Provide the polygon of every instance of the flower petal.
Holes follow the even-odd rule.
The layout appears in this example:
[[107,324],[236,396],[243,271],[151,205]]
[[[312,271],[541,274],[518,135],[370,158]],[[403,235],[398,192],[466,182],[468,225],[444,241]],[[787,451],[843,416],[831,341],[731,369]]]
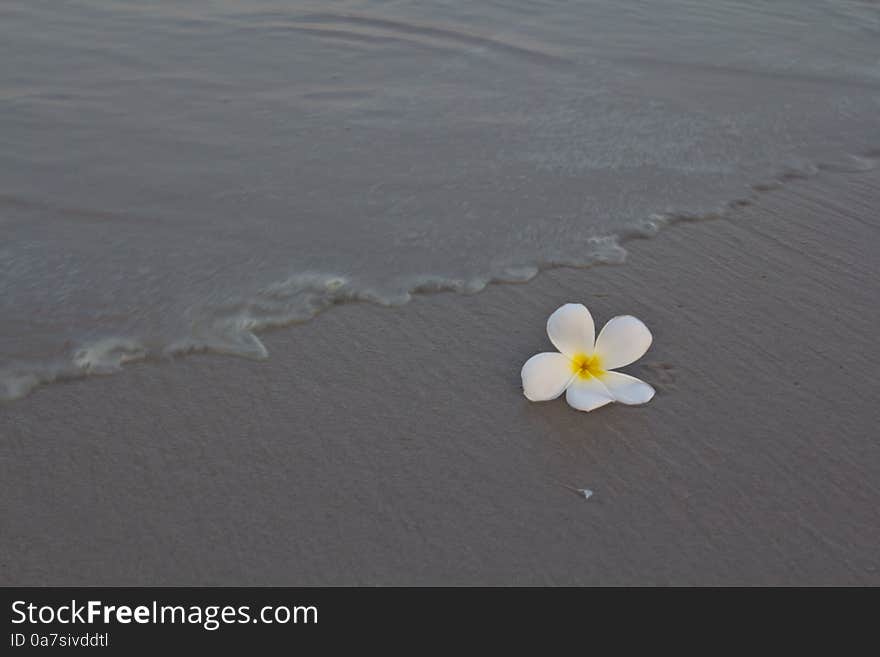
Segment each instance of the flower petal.
[[614,399],[599,379],[593,376],[585,379],[578,376],[571,383],[566,391],[566,400],[569,405],[578,410],[586,411],[590,411],[614,401]]
[[625,366],[639,359],[649,348],[653,339],[650,332],[642,321],[632,316],[626,315],[614,317],[606,323],[596,340],[595,353],[600,357],[602,367],[607,370],[614,369]]
[[598,377],[617,402],[630,405],[644,404],[653,398],[655,391],[652,386],[639,379],[623,373],[611,371],[607,371]]
[[557,398],[567,387],[573,376],[570,360],[562,354],[553,352],[547,352],[534,355],[524,365],[521,372],[524,395],[531,401],[545,401]]
[[595,337],[595,328],[593,319],[587,308],[581,304],[568,303],[562,306],[549,316],[547,324],[547,330],[549,338],[559,351],[568,357],[572,357],[576,354],[581,353],[589,355],[593,352]]

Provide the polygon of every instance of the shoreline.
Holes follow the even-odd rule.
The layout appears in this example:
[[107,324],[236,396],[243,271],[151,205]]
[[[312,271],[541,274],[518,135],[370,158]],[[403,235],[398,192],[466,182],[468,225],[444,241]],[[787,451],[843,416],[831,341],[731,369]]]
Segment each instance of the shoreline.
[[[880,362],[874,335],[877,324],[880,171],[797,177],[710,222],[687,222],[661,231],[651,241],[629,240],[626,265],[545,271],[525,285],[492,285],[477,295],[430,294],[393,309],[362,303],[340,305],[301,325],[260,334],[273,357],[261,362],[215,356],[131,364],[123,374],[43,386],[25,398],[0,407],[0,479],[7,510],[0,542],[0,583],[7,585],[672,584],[880,584],[880,447],[872,437],[880,419],[873,376]],[[644,408],[615,405],[584,415],[559,400],[533,405],[521,395],[518,370],[529,356],[550,347],[543,326],[550,311],[570,300],[588,305],[599,327],[613,315],[631,313],[645,321],[656,338],[646,357],[624,370],[654,385],[658,396]],[[589,501],[565,487],[592,489]]]
[[[628,253],[624,245],[635,240],[650,239],[666,228],[682,223],[715,221],[759,201],[763,195],[775,192],[794,181],[807,181],[822,175],[857,174],[872,171],[880,165],[880,149],[870,149],[862,153],[844,155],[836,161],[820,162],[799,170],[785,169],[765,181],[751,185],[749,194],[720,204],[714,211],[696,215],[681,213],[655,213],[615,234],[592,237],[585,241],[590,245],[589,256],[582,262],[542,262],[508,266],[503,274],[497,272],[471,279],[455,279],[426,274],[419,277],[394,300],[386,298],[372,288],[355,285],[345,275],[304,271],[265,286],[256,297],[229,302],[225,306],[243,308],[239,316],[226,317],[226,327],[217,324],[216,331],[200,338],[191,335],[169,343],[159,355],[148,347],[143,339],[126,336],[104,336],[91,343],[80,345],[71,351],[67,360],[57,359],[51,363],[23,363],[0,371],[0,405],[22,399],[41,387],[81,379],[124,373],[129,364],[142,362],[161,363],[180,358],[207,354],[245,358],[261,361],[271,357],[262,337],[276,330],[292,329],[339,305],[368,303],[384,308],[395,308],[412,302],[416,297],[447,293],[466,295],[479,294],[492,285],[527,284],[543,273],[564,268],[585,270],[599,266],[625,264]],[[264,317],[252,316],[252,306],[267,307]],[[283,306],[284,297],[300,299],[300,305]]]

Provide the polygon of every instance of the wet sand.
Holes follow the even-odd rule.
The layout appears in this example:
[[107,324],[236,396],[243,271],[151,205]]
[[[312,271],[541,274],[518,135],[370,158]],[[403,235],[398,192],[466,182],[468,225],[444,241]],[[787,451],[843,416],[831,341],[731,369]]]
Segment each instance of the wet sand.
[[[826,173],[757,195],[756,202],[717,220],[674,225],[650,240],[628,241],[626,265],[548,271],[525,285],[496,285],[477,295],[436,294],[395,309],[356,304],[333,308],[310,322],[263,335],[271,356],[267,362],[210,356],[129,366],[123,374],[43,387],[25,399],[0,406],[0,585],[679,584],[880,584],[880,407],[877,403],[880,171]],[[543,324],[554,308],[569,300],[586,303],[600,325],[617,313],[642,317],[656,337],[649,354],[626,370],[654,384],[659,394],[645,407],[610,406],[589,414],[575,412],[562,401],[531,404],[520,394],[519,369],[528,356],[549,347]],[[566,487],[593,489],[587,501]]]

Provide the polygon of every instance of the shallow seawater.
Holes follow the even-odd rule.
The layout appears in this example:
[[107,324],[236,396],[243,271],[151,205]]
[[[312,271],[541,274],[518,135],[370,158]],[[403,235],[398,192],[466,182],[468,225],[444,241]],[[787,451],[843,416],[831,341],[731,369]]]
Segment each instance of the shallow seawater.
[[608,2],[280,2],[233,0],[177,2],[5,0],[0,12],[0,400],[20,397],[40,382],[113,370],[126,361],[203,349],[263,358],[265,350],[253,330],[306,320],[330,304],[356,300],[398,305],[420,290],[478,291],[489,282],[527,280],[542,267],[622,260],[621,238],[649,232],[671,218],[709,216],[770,180],[812,174],[820,165],[871,166],[880,145],[880,9],[875,3],[806,1]]

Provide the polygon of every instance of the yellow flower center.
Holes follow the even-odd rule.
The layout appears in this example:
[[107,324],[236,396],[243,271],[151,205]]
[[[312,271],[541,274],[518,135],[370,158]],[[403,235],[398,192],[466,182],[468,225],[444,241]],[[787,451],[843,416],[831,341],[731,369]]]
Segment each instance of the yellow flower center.
[[588,379],[593,376],[598,377],[606,372],[601,365],[601,360],[597,354],[587,355],[582,353],[578,353],[571,359],[571,366],[573,373],[582,379]]

